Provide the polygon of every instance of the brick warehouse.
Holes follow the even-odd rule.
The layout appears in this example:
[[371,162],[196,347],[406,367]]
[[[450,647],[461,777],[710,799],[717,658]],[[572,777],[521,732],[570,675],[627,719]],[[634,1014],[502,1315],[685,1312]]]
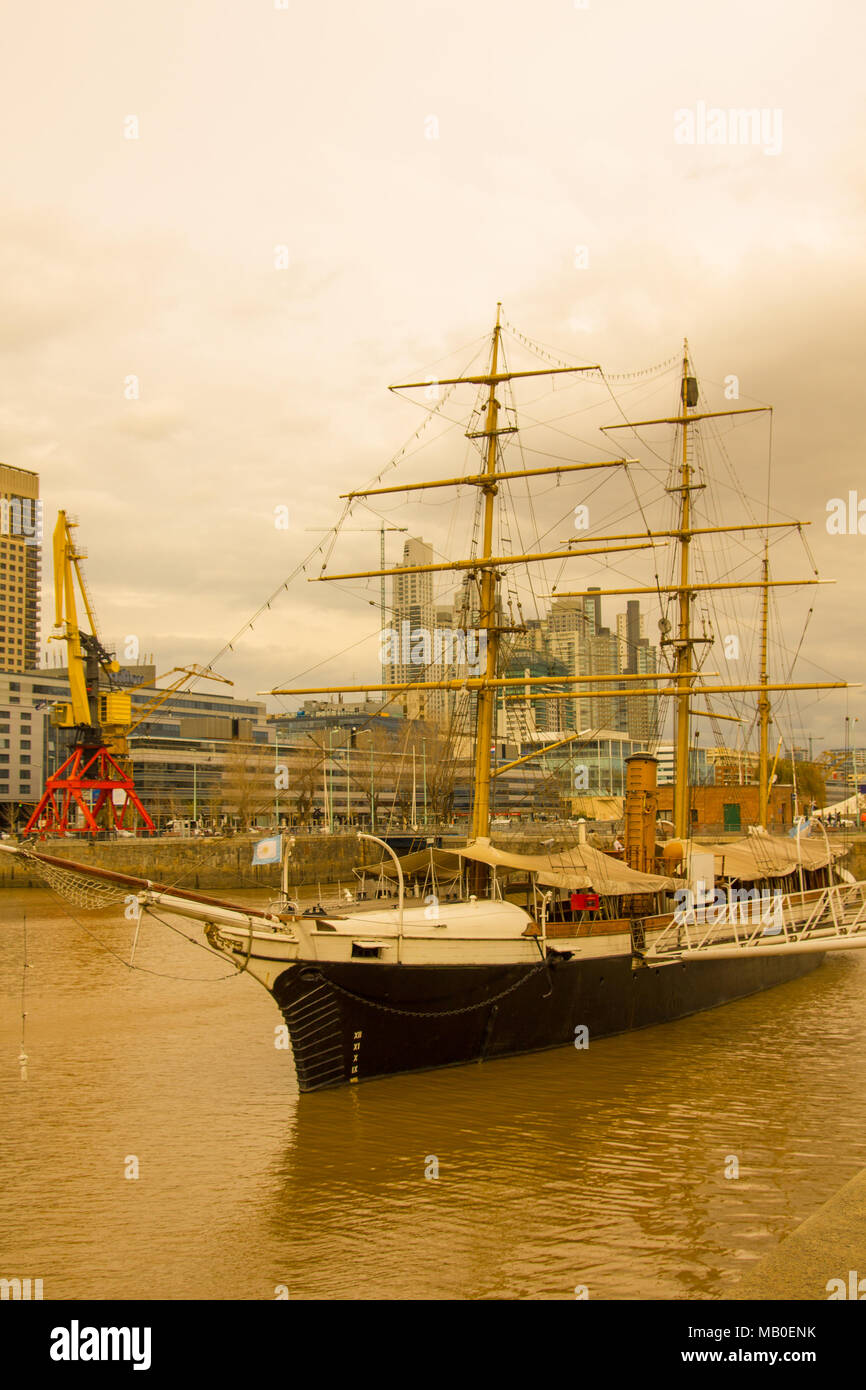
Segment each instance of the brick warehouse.
[[[758,822],[758,806],[759,788],[757,783],[735,787],[707,785],[690,787],[690,796],[692,829],[698,833],[738,833]],[[770,788],[767,829],[771,832],[784,833],[791,829],[794,819],[794,790],[791,784],[777,784]],[[673,786],[661,786],[658,790],[659,816],[664,819],[673,820]]]

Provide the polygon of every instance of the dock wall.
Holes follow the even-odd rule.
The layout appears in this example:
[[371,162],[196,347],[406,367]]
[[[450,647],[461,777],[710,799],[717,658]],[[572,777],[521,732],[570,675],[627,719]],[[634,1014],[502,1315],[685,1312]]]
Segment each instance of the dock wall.
[[[66,838],[46,841],[33,848],[42,853],[86,865],[96,866],[154,882],[191,889],[278,888],[279,866],[251,867],[252,845],[262,836],[235,836],[224,839],[206,837],[200,838],[91,842]],[[352,869],[356,864],[378,860],[377,847],[357,840],[356,836],[311,836],[297,836],[289,874],[290,883],[298,886],[331,883],[341,879],[353,881]],[[43,887],[43,880],[34,869],[21,860],[0,854],[0,888]]]
[[[161,883],[194,889],[277,888],[279,880],[278,866],[251,867],[252,845],[260,836],[249,835],[224,838],[169,838],[105,841],[66,838],[47,840],[33,847],[43,853],[87,865],[92,865]],[[354,865],[379,862],[380,847],[351,835],[296,834],[288,880],[292,885],[309,887],[343,880],[350,885]],[[532,854],[555,852],[575,847],[575,832],[554,834],[542,824],[536,831],[493,837],[493,843],[512,852]],[[23,862],[0,853],[0,889],[43,886],[40,876]],[[866,878],[866,836],[856,837],[846,858],[840,862],[857,878]],[[443,840],[443,848],[456,848],[466,843],[465,837],[455,836]]]

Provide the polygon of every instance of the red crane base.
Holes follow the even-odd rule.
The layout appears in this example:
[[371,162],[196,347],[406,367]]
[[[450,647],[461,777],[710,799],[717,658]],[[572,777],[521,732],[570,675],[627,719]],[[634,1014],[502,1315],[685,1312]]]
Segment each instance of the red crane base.
[[[128,808],[132,805],[149,833],[155,833],[155,827],[136,792],[132,778],[123,770],[106,747],[77,747],[55,774],[47,779],[44,793],[25,827],[24,834],[35,832],[43,839],[48,835],[87,834],[96,835],[101,828],[97,820],[104,807],[108,808],[108,828],[126,829],[124,822]],[[74,824],[76,808],[83,814],[83,824]],[[124,792],[124,797],[115,802],[114,792]]]

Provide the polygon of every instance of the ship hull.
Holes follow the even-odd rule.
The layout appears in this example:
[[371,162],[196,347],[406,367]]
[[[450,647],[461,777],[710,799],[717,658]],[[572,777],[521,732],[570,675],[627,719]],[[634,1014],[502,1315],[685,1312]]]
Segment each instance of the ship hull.
[[630,954],[579,959],[555,959],[547,965],[407,966],[360,962],[297,962],[275,979],[272,990],[288,1027],[301,1092],[407,1072],[477,1062],[593,1040],[682,1018],[808,974],[820,964],[824,956],[821,951],[745,959],[687,961],[658,968],[633,968]]

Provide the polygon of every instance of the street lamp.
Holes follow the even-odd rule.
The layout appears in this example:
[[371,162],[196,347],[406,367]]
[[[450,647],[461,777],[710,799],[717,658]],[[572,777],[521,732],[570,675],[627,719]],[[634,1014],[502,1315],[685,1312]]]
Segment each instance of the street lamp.
[[346,797],[347,825],[352,825],[351,777],[352,753],[356,745],[357,726],[350,726],[350,738],[346,761]]

